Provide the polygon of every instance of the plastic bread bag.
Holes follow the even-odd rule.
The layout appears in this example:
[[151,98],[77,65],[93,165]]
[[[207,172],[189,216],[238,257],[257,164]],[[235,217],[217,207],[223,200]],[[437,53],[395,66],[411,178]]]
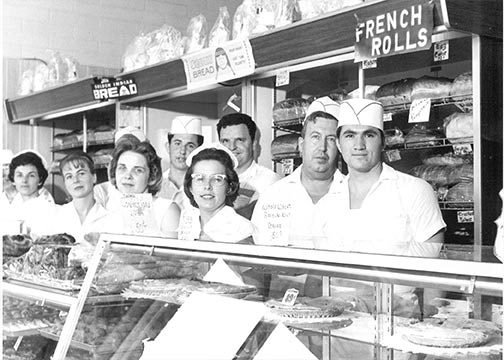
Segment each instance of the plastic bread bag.
[[249,37],[256,25],[256,9],[253,0],[244,0],[241,5],[239,5],[234,15],[233,20],[233,28],[232,37],[233,39]]
[[50,59],[48,63],[49,72],[48,77],[47,86],[53,86],[65,83],[64,82],[64,75],[66,72],[67,66],[60,55],[58,51],[54,51],[50,50]]
[[188,25],[186,34],[188,39],[186,45],[185,49],[185,53],[189,53],[203,49],[205,47],[207,38],[207,22],[205,17],[201,14],[191,18]]
[[150,33],[148,35],[150,39],[149,44],[146,50],[147,58],[147,65],[150,65],[175,58],[181,56],[183,53],[182,49],[183,49],[182,35],[178,30],[171,26],[165,24],[161,28]]
[[131,71],[136,69],[141,68],[146,66],[148,62],[148,58],[146,52],[148,46],[150,41],[149,37],[142,33],[134,38],[132,42],[128,46],[122,58],[122,66],[124,72]]
[[275,16],[275,28],[290,24],[300,20],[300,16],[299,12],[297,8],[297,0],[279,0]]
[[68,56],[63,56],[63,61],[66,65],[66,73],[64,77],[65,77],[65,82],[70,82],[76,80],[78,77],[78,65],[77,61],[73,58]]
[[301,15],[301,19],[309,19],[317,16],[321,14],[322,12],[319,5],[319,0],[298,0],[298,8]]
[[278,4],[277,2],[272,2],[268,0],[255,0],[256,14],[257,14],[256,19],[257,21],[255,26],[252,31],[253,34],[257,34],[262,33],[275,28],[275,17],[276,11]]
[[216,47],[226,42],[230,39],[230,16],[227,8],[228,7],[224,6],[219,8],[219,14],[217,19],[210,32],[209,37],[209,47]]
[[17,95],[26,95],[30,94],[33,90],[34,71],[31,68],[24,71],[23,72],[20,77],[17,91]]

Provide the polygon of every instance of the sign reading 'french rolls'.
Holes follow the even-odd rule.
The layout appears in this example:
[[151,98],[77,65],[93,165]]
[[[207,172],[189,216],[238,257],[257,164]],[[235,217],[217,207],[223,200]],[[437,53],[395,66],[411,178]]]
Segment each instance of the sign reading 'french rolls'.
[[424,4],[418,4],[380,14],[358,22],[355,34],[356,38],[355,45],[355,62],[360,62],[366,60],[398,54],[430,49],[431,45],[431,41],[433,26],[433,3],[426,3]]

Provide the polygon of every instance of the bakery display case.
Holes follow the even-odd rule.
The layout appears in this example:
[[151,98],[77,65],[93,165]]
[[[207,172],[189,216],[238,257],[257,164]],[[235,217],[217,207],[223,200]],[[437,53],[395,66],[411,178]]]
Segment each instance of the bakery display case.
[[[271,332],[282,323],[316,359],[335,359],[358,353],[361,358],[386,358],[392,354],[398,358],[416,353],[446,358],[461,358],[478,355],[490,359],[502,358],[502,299],[503,291],[502,264],[484,263],[439,259],[427,259],[294,248],[258,246],[113,234],[102,234],[91,258],[77,248],[71,248],[73,264],[86,263],[87,273],[72,280],[47,282],[47,276],[20,273],[13,277],[8,275],[3,284],[4,310],[15,307],[4,319],[4,341],[24,343],[23,337],[36,333],[52,342],[53,359],[89,359],[140,359],[146,348],[155,346],[157,337],[161,336],[165,348],[170,349],[166,335],[184,313],[179,311],[193,302],[194,293],[233,299],[233,306],[260,305],[262,310],[257,324],[239,342],[234,354],[240,358],[254,358],[269,341],[276,342]],[[190,341],[195,345],[203,335],[194,329],[204,325],[204,319],[185,314],[194,326]],[[425,295],[430,290],[441,290],[459,294],[459,300],[439,296],[428,299]],[[479,314],[471,308],[471,297],[484,295],[483,312]],[[34,258],[29,251],[21,258],[26,266]],[[218,323],[212,323],[215,332],[223,332]],[[239,318],[234,320],[241,327]]]

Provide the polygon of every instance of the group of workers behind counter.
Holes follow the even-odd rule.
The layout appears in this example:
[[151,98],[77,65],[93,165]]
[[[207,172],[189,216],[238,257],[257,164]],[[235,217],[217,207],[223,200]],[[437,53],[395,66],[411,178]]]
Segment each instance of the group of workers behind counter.
[[[217,124],[218,143],[204,144],[201,119],[193,116],[179,116],[173,119],[165,146],[170,156],[169,168],[163,173],[160,158],[141,130],[118,130],[115,139],[115,146],[108,169],[109,181],[96,185],[96,174],[92,158],[82,151],[72,152],[62,159],[59,166],[66,190],[73,201],[63,205],[55,205],[52,196],[43,186],[48,176],[46,160],[35,151],[24,151],[11,158],[0,204],[0,216],[4,219],[23,220],[27,231],[34,237],[65,232],[74,236],[77,242],[85,241],[85,234],[107,232],[123,233],[128,227],[121,213],[121,202],[126,194],[152,194],[153,229],[151,234],[189,240],[204,240],[327,249],[431,257],[437,257],[442,243],[445,225],[434,193],[429,184],[420,179],[397,171],[382,162],[381,157],[384,144],[382,104],[372,100],[358,99],[336,102],[328,97],[322,97],[309,104],[298,143],[303,162],[293,173],[283,178],[256,162],[260,147],[258,129],[251,117],[240,112],[223,116]],[[349,174],[343,175],[338,168],[339,153],[347,166]]]

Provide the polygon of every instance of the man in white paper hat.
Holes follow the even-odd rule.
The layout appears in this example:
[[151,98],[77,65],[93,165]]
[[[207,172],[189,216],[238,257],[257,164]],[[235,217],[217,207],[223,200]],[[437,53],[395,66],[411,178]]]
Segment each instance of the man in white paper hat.
[[234,208],[242,215],[250,219],[252,211],[258,197],[266,188],[280,179],[280,176],[271,170],[258,164],[255,160],[256,154],[260,147],[258,143],[260,134],[255,123],[249,115],[241,113],[234,113],[223,116],[216,125],[220,143],[229,149],[237,158],[239,163],[236,171],[240,180],[240,188],[239,195],[235,203]]
[[308,108],[298,143],[302,158],[302,164],[291,174],[269,187],[259,198],[251,220],[258,229],[258,235],[254,237],[255,243],[277,245],[305,247],[312,248],[316,246],[314,240],[322,235],[322,229],[315,226],[315,219],[328,217],[333,206],[334,183],[342,180],[342,174],[337,170],[338,151],[336,145],[336,133],[339,115],[339,104],[328,97],[323,97],[312,102]]
[[166,145],[166,149],[170,157],[170,168],[164,172],[162,187],[159,196],[172,200],[182,209],[190,205],[189,200],[184,193],[183,186],[184,177],[188,167],[186,163],[186,159],[192,151],[203,144],[204,138],[202,134],[202,120],[200,117],[188,115],[181,115],[173,118]]

